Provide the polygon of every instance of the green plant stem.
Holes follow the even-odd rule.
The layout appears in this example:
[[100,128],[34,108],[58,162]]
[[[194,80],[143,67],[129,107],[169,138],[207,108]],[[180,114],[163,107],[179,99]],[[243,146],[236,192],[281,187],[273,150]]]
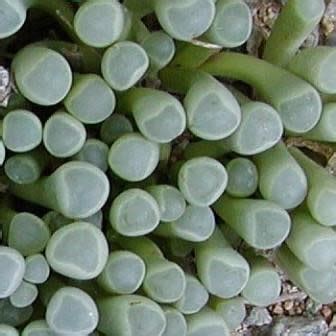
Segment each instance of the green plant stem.
[[[264,61],[251,56],[233,52],[222,52],[207,60],[199,69],[215,76],[223,76],[242,81],[254,87],[263,99],[277,110],[280,115],[286,129],[291,132],[296,133],[303,133],[308,131],[316,125],[320,117],[322,108],[321,99],[317,91],[311,85],[287,71],[277,67]],[[180,75],[175,81],[183,80]],[[306,107],[309,100],[309,108]],[[272,77],[272,82],[269,81]]]
[[185,315],[188,315],[196,313],[202,309],[207,303],[209,299],[209,294],[206,289],[196,276],[188,274],[186,274],[186,289],[182,297],[172,305]]
[[286,245],[283,245],[280,249],[276,251],[275,261],[288,276],[291,281],[301,288],[314,300],[321,303],[326,304],[333,302],[336,298],[336,290],[334,284],[336,280],[336,273],[335,269],[331,269],[328,271],[323,272],[314,270],[305,265],[296,258]]
[[259,189],[263,197],[268,200],[273,201],[285,209],[291,209],[296,207],[302,203],[307,194],[307,179],[303,170],[288,151],[286,145],[281,142],[272,148],[254,157],[259,173]]
[[230,91],[220,82],[208,74],[201,71],[190,69],[166,68],[160,74],[161,81],[165,87],[171,90],[185,95],[184,104],[186,111],[189,130],[195,135],[200,138],[208,140],[217,140],[226,138],[233,134],[239,126],[242,116],[241,110],[237,101]]
[[335,127],[336,113],[336,103],[325,103],[323,107],[322,115],[317,125],[311,130],[303,135],[304,138],[307,139],[324,142],[336,142],[336,131]]
[[211,309],[205,307],[204,309],[197,313],[187,317],[188,332],[188,336],[196,336],[201,335],[214,336],[219,335],[224,336],[228,336],[231,334],[225,322],[220,315],[215,312]]
[[288,0],[286,4],[283,8],[272,29],[272,32],[266,43],[263,56],[264,59],[270,62],[281,66],[285,66],[295,54],[304,41],[314,29],[322,17],[325,9],[325,5],[324,0],[313,0],[309,1],[295,0]]
[[143,296],[135,295],[123,295],[121,296],[116,296],[106,297],[98,301],[98,305],[100,314],[100,319],[98,327],[98,330],[108,335],[123,336],[155,336],[162,335],[166,327],[166,319],[163,311],[158,304]]
[[32,255],[43,251],[50,237],[50,231],[46,224],[40,218],[29,212],[17,212],[12,209],[11,205],[5,202],[0,205],[1,212],[3,215],[0,219],[0,223],[2,226],[2,238],[6,245],[18,251],[24,256]]
[[288,213],[274,202],[257,199],[238,199],[223,195],[213,206],[216,213],[221,218],[232,228],[251,246],[258,249],[266,249],[273,248],[280,245],[287,237],[290,231],[291,221]]
[[214,230],[215,226],[215,219],[211,208],[205,206],[201,207],[196,206],[188,205],[184,213],[180,218],[175,221],[166,223],[161,223],[155,231],[154,234],[172,239],[175,238],[179,238],[188,241],[195,242],[199,242],[207,240],[212,234]]
[[196,256],[197,274],[209,293],[221,298],[231,298],[239,294],[246,285],[249,276],[250,270],[249,266],[245,259],[235,250],[230,245],[225,239],[219,228],[216,228],[212,236],[208,240],[197,245],[195,250]]
[[334,47],[320,46],[317,47],[304,49],[291,59],[287,67],[289,71],[300,77],[310,83],[321,92],[325,94],[336,94],[336,82],[333,75],[336,59],[336,51]]
[[10,296],[10,300],[13,306],[17,307],[18,308],[23,308],[29,306],[37,299],[38,293],[38,289],[36,285],[30,283],[23,280],[17,290]]
[[141,133],[151,141],[159,143],[169,143],[182,134],[186,126],[186,117],[184,109],[182,105],[175,97],[168,93],[161,90],[157,90],[149,88],[133,88],[119,96],[119,107],[120,111],[132,114]]
[[218,54],[222,48],[208,48],[184,42],[180,42],[179,47],[175,55],[175,56],[170,65],[172,67],[180,68],[195,69],[199,67],[212,56]]
[[336,256],[336,233],[332,228],[326,227],[321,225],[313,219],[306,208],[296,210],[291,214],[292,220],[292,227],[291,232],[286,242],[288,246],[295,256],[308,266],[316,270],[325,271],[330,269],[333,267]]
[[281,279],[273,265],[264,257],[255,255],[253,252],[247,251],[249,252],[245,254],[250,265],[251,269],[250,277],[246,286],[242,292],[242,296],[251,304],[264,307],[274,303],[279,296],[281,291]]
[[[99,211],[106,202],[110,188],[108,180],[105,174],[98,168],[86,162],[72,161],[64,164],[57,169],[49,176],[43,177],[31,184],[21,185],[10,182],[8,184],[9,191],[14,195],[20,198],[46,207],[58,211],[66,217],[73,218],[85,218]],[[84,198],[87,206],[83,206],[83,200]],[[73,178],[77,176],[79,180]]]
[[215,310],[218,314],[222,316],[228,327],[232,331],[238,328],[246,317],[246,309],[244,299],[238,296],[231,299],[221,299],[216,297],[212,297],[210,301],[210,307]]
[[163,336],[175,336],[177,335],[182,336],[186,336],[187,334],[187,326],[185,318],[183,314],[176,309],[169,306],[163,306],[162,308],[165,314],[167,325],[165,331],[162,335]]
[[306,200],[307,205],[313,217],[321,224],[327,226],[334,226],[336,223],[336,209],[333,205],[336,200],[336,184],[335,177],[328,173],[328,171],[311,159],[297,148],[291,147],[290,152],[298,162],[305,172],[308,179],[308,194]]

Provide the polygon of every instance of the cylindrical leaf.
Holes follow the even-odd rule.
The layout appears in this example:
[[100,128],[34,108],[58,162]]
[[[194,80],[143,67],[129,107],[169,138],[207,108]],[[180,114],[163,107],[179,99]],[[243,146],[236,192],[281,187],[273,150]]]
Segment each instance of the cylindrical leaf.
[[24,336],[30,336],[49,335],[53,333],[53,332],[49,327],[45,320],[36,320],[27,324],[23,330],[21,335]]
[[[262,98],[276,109],[280,116],[286,130],[293,133],[302,134],[312,129],[320,119],[322,108],[321,98],[317,91],[309,84],[305,81],[287,71],[252,56],[239,53],[229,52],[222,52],[204,63],[200,69],[216,76],[223,76],[243,81],[255,88]],[[272,78],[272,85],[270,85],[270,78]],[[278,51],[278,48],[273,49]],[[262,129],[259,124],[259,129]]]
[[172,222],[165,223],[161,223],[155,231],[154,233],[160,236],[172,238],[178,238],[192,242],[199,242],[207,240],[212,234],[215,228],[215,218],[213,213],[210,207],[203,207],[188,205],[185,210],[182,216],[176,220]]
[[20,184],[27,184],[35,182],[40,178],[44,170],[50,161],[48,156],[46,152],[38,149],[33,151],[25,153],[17,154],[10,157],[5,163],[4,168],[6,175],[14,182]]
[[49,241],[46,250],[46,257],[52,269],[59,273],[68,277],[80,280],[85,280],[92,279],[98,276],[103,270],[108,258],[108,245],[104,234],[92,224],[83,222],[75,222],[57,230],[52,236]]
[[336,142],[336,133],[335,129],[336,119],[336,103],[328,103],[324,105],[321,117],[319,121],[315,127],[311,130],[303,135],[304,138],[314,140],[325,142]]
[[42,141],[42,124],[40,120],[36,115],[29,111],[23,110],[16,110],[8,113],[3,120],[1,124],[2,128],[1,130],[3,141],[5,147],[14,152],[20,153],[29,151],[37,147]]
[[242,295],[249,303],[257,306],[261,306],[265,307],[273,303],[279,297],[281,290],[281,280],[279,275],[276,270],[265,258],[258,256],[253,256],[247,259],[250,261],[251,271],[249,279],[246,286],[242,291]]
[[281,244],[287,237],[289,233],[291,225],[291,221],[287,212],[275,203],[270,201],[253,199],[235,199],[225,195],[219,199],[214,206],[215,212],[245,240],[249,245],[258,249],[268,249],[273,248]]
[[289,236],[286,241],[288,246],[295,256],[308,266],[314,269],[324,271],[330,270],[334,266],[336,257],[336,233],[332,228],[326,227],[321,225],[313,219],[307,210],[296,210],[292,215],[292,228]]
[[266,43],[263,56],[264,59],[272,63],[285,67],[298,50],[302,44],[313,30],[321,19],[325,10],[325,2],[321,0],[304,1],[300,0],[289,0],[283,8],[273,27],[272,32]]
[[333,47],[319,46],[314,48],[307,48],[300,52],[294,57],[290,61],[287,67],[290,71],[309,82],[321,92],[327,94],[332,94],[336,93],[336,82],[332,75],[332,70],[336,61],[336,53]]
[[229,336],[230,332],[225,322],[219,314],[208,308],[204,308],[203,310],[195,314],[188,316],[187,319],[188,330],[187,335],[190,336],[196,336],[200,335],[215,336],[219,335],[224,336]]
[[124,91],[131,88],[133,86],[140,80],[147,70],[149,65],[149,59],[144,49],[138,44],[128,41],[121,41],[123,42],[118,42],[105,51],[102,61],[101,70],[104,78],[112,88],[118,91]]
[[81,161],[88,162],[99,168],[105,172],[108,170],[108,163],[107,161],[108,157],[109,147],[103,142],[97,139],[88,139],[84,144],[81,150],[75,155],[74,159]]
[[64,164],[55,170],[50,176],[42,178],[31,184],[22,185],[10,183],[9,188],[10,192],[18,197],[44,206],[53,209],[70,218],[85,218],[92,215],[97,212],[102,208],[106,201],[110,191],[109,182],[105,174],[98,168],[86,162],[78,162],[72,161]]
[[178,301],[173,304],[175,308],[179,310],[183,315],[188,315],[196,313],[202,309],[208,303],[209,295],[206,289],[202,284],[196,277],[186,273],[186,287],[183,295]]
[[161,31],[155,31],[151,33],[140,42],[142,46],[146,52],[150,60],[150,71],[155,72],[163,68],[169,64],[173,58],[175,53],[175,47],[174,40],[167,34]]
[[110,334],[116,336],[161,336],[166,328],[166,319],[161,307],[151,300],[142,296],[136,295],[124,295],[122,296],[108,297],[99,301],[98,304],[100,319],[98,327],[98,330],[106,334]]
[[158,204],[150,194],[140,189],[130,189],[125,191],[124,191],[117,196],[112,203],[109,216],[110,223],[115,230],[122,235],[132,237],[145,235],[151,232],[159,225],[160,217],[160,212]]
[[16,213],[8,223],[5,223],[6,228],[5,231],[4,238],[8,245],[13,248],[20,252],[22,255],[27,256],[35,254],[43,251],[50,237],[50,231],[48,227],[45,222],[35,215],[27,212],[19,212],[21,213]]
[[11,294],[10,299],[11,304],[15,307],[20,308],[24,308],[29,306],[37,299],[38,293],[38,289],[36,285],[30,283],[23,280],[20,285],[16,290],[15,292]]
[[142,136],[136,133],[132,133],[124,135],[115,141],[111,147],[109,152],[108,161],[110,167],[114,173],[126,181],[135,182],[143,180],[149,176],[154,171],[158,164],[160,152],[159,145],[146,139]]
[[114,111],[116,103],[115,94],[105,81],[99,76],[92,74],[77,74],[74,79],[74,84],[64,101],[64,104],[68,112],[85,124],[94,124],[99,123],[108,118]]
[[214,18],[216,9],[214,1],[210,0],[186,0],[182,3],[178,0],[153,0],[156,15],[162,27],[169,35],[178,40],[186,41],[190,41],[204,33],[210,26]]
[[166,92],[147,88],[133,88],[123,95],[119,101],[123,111],[127,112],[127,111],[131,112],[141,133],[150,140],[159,143],[168,143],[172,141],[182,134],[186,126],[186,116],[182,104],[173,96]]
[[1,12],[0,17],[1,26],[0,24],[0,39],[4,39],[12,35],[18,31],[24,23],[26,19],[26,6],[22,0],[2,0],[0,3]]
[[98,48],[106,47],[117,41],[121,34],[124,26],[124,10],[119,1],[113,0],[93,0],[82,4],[76,13],[74,20],[74,24],[75,30],[80,39],[86,44]]
[[237,329],[242,323],[246,316],[246,309],[244,299],[241,297],[237,297],[230,299],[225,299],[213,298],[210,305],[224,320],[231,331]]
[[162,253],[158,246],[147,237],[133,238],[121,238],[121,237],[116,240],[122,247],[139,255],[144,261],[146,265],[146,274],[142,288],[148,297],[157,302],[164,303],[173,303],[180,299],[185,291],[186,285],[186,278],[182,268],[175,263],[164,258]]
[[307,194],[307,179],[303,170],[288,151],[284,143],[281,142],[272,148],[254,157],[259,173],[259,189],[263,197],[278,204],[285,209],[291,209],[296,207],[302,203]]
[[235,158],[228,163],[226,167],[228,175],[228,183],[226,191],[229,195],[236,197],[248,197],[255,193],[257,189],[258,185],[258,172],[256,167],[252,161],[248,159],[244,158]]
[[[2,246],[0,246],[0,281],[1,285],[0,290],[0,299],[7,298],[15,292],[22,282],[25,270],[25,262],[23,256],[13,248]],[[2,322],[0,316],[0,324]]]
[[187,326],[185,318],[182,313],[181,313],[177,310],[173,308],[168,306],[166,306],[162,307],[166,318],[166,327],[164,332],[161,336],[175,336],[177,335],[182,336],[186,336],[187,330]]
[[15,57],[12,64],[16,83],[20,91],[26,98],[34,103],[45,106],[54,105],[62,101],[69,91],[72,83],[72,71],[66,59],[60,54],[50,49],[43,47],[38,47],[30,46],[21,50]]
[[326,304],[333,302],[336,298],[336,290],[334,284],[336,280],[336,272],[334,268],[323,272],[312,269],[300,262],[290,251],[284,244],[276,253],[276,261],[283,271],[285,271],[290,279],[298,286],[302,288],[314,300]]
[[142,284],[145,276],[145,263],[140,257],[133,253],[128,251],[115,251],[110,254],[103,270],[97,280],[99,285],[106,291],[113,294],[131,294],[137,291]]
[[211,76],[203,76],[194,80],[186,94],[184,101],[184,105],[186,109],[189,130],[198,137],[207,140],[217,140],[226,138],[234,132],[238,127],[241,121],[241,110],[236,100],[229,90],[226,87]]
[[73,334],[88,334],[94,331],[98,324],[99,317],[97,308],[95,303],[91,297],[83,291],[74,287],[63,287],[56,292],[49,301],[46,311],[46,321],[52,331],[56,333]]
[[247,4],[241,0],[216,0],[216,14],[210,28],[205,35],[206,39],[215,44],[228,48],[235,48],[245,43],[248,39],[252,30],[252,14]]
[[163,222],[169,222],[174,221],[180,218],[183,214],[186,208],[186,202],[181,192],[176,188],[169,185],[165,185],[154,185],[150,186],[146,189],[155,199],[158,204],[160,212],[160,220]]
[[223,193],[228,183],[227,173],[225,167],[218,161],[208,157],[201,157],[189,160],[184,163],[179,170],[178,175],[178,185],[186,200],[193,205],[202,207],[212,205]]
[[55,113],[49,118],[45,124],[43,132],[43,142],[45,147],[50,154],[56,157],[60,158],[64,158],[69,157],[77,153],[84,145],[86,138],[86,130],[83,124],[75,118],[68,114],[64,112],[60,111],[60,112]]
[[222,141],[233,151],[242,155],[253,155],[264,151],[274,146],[281,139],[283,132],[283,127],[282,122],[276,110],[269,105],[261,102],[250,102],[242,106],[242,120],[237,130],[228,138]]
[[40,254],[36,254],[30,256],[26,258],[25,263],[25,267],[24,280],[33,284],[41,284],[47,281],[48,278],[50,273],[50,268],[44,255]]
[[296,148],[290,148],[290,152],[298,162],[305,172],[308,179],[308,193],[306,201],[309,209],[312,215],[321,225],[332,226],[336,224],[336,207],[333,205],[336,200],[336,182],[335,177],[330,174],[326,170]]
[[19,333],[17,329],[9,325],[5,324],[0,324],[0,335],[3,336],[19,336]]
[[200,244],[196,248],[196,263],[198,276],[208,291],[213,295],[223,298],[230,298],[239,294],[246,285],[249,276],[250,270],[248,263],[241,255],[230,246],[218,228],[217,228],[211,238]]

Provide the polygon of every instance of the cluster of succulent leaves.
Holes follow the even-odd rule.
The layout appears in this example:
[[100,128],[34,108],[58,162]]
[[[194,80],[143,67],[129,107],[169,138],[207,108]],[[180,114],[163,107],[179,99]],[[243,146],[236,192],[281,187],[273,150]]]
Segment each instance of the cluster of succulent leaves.
[[[243,47],[252,31],[252,13],[244,0],[89,0],[77,1],[55,0],[0,0],[0,60],[11,69],[13,90],[7,105],[1,109],[0,155],[2,192],[0,202],[0,336],[27,335],[190,336],[223,336],[239,326],[245,316],[245,304],[267,306],[277,299],[281,291],[281,280],[276,267],[281,268],[293,282],[318,302],[327,303],[336,300],[336,231],[336,179],[300,149],[287,147],[284,140],[288,136],[297,136],[314,141],[332,143],[336,142],[336,49],[331,47],[299,48],[320,21],[324,11],[324,0],[288,0],[277,20],[260,58],[247,55]],[[275,249],[273,260],[266,259],[259,251]],[[53,32],[47,35],[40,30],[50,23]]]

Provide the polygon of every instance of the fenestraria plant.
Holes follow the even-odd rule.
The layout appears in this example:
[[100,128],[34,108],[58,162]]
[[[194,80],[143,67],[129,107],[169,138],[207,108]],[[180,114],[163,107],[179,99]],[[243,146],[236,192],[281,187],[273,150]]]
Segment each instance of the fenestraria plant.
[[298,287],[320,304],[336,301],[336,232],[336,179],[311,150],[333,157],[336,138],[336,48],[322,45],[307,47],[303,45],[323,17],[325,5],[323,0],[287,0],[257,58],[248,54],[245,43],[250,42],[255,12],[242,0],[84,0],[78,1],[0,0],[0,65],[4,66],[5,80],[0,82],[0,334],[8,336],[62,335],[153,336],[225,336],[240,326],[247,314],[246,305],[265,307],[278,302],[282,287],[279,269]]

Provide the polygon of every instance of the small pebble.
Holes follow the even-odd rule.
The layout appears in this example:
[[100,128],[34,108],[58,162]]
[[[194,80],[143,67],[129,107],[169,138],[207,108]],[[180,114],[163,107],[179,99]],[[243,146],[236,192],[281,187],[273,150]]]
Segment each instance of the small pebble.
[[280,315],[282,315],[284,312],[284,310],[281,304],[278,304],[274,306],[273,311],[272,309],[273,314]]
[[284,304],[284,308],[286,311],[290,311],[292,310],[294,306],[294,302],[292,301],[286,301]]
[[302,308],[300,307],[296,307],[295,310],[296,315],[301,315],[303,312]]

